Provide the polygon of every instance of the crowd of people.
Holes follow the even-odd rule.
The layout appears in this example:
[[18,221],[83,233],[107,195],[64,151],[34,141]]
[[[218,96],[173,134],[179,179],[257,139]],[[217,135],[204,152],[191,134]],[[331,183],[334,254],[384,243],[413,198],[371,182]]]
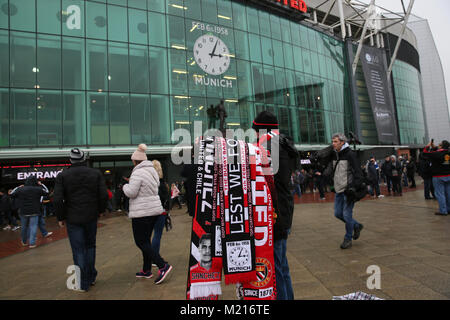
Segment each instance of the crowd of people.
[[[309,169],[300,167],[299,155],[291,139],[278,131],[278,121],[275,115],[264,110],[253,120],[253,128],[257,134],[257,144],[267,139],[267,134],[278,137],[266,147],[269,156],[274,143],[279,143],[279,169],[268,181],[276,216],[274,227],[274,256],[277,292],[277,299],[290,300],[294,298],[287,256],[287,242],[292,226],[295,194],[300,197],[309,190],[313,194],[317,189],[321,200],[325,200],[325,193],[329,190],[335,193],[334,216],[345,224],[345,234],[340,249],[352,248],[352,242],[359,239],[364,225],[353,218],[354,205],[369,194],[382,199],[380,187],[381,182],[387,187],[387,195],[402,196],[404,187],[416,188],[415,176],[417,171],[424,180],[426,200],[436,198],[439,203],[439,215],[447,215],[450,211],[450,154],[448,141],[443,141],[438,147],[431,143],[424,148],[417,163],[411,159],[390,155],[380,161],[371,156],[363,166],[342,133],[333,134],[331,146],[317,152],[316,160],[318,165]],[[9,191],[1,190],[1,210],[8,223],[6,229],[19,229],[15,216],[20,216],[22,231],[22,244],[35,247],[37,227],[45,237],[52,234],[45,229],[44,204],[52,203],[47,212],[56,214],[60,227],[66,227],[72,251],[74,264],[81,269],[81,285],[76,290],[86,293],[95,283],[98,272],[95,267],[97,223],[98,216],[112,205],[112,195],[105,183],[104,176],[100,171],[87,166],[86,156],[82,150],[75,148],[70,151],[71,166],[57,176],[53,195],[41,182],[30,176],[23,185]],[[176,203],[179,209],[185,202],[189,215],[194,216],[196,172],[194,162],[184,165],[181,175],[184,183],[175,182],[170,185],[165,181],[160,162],[147,160],[146,145],[140,144],[131,157],[133,168],[132,173],[120,187],[119,203],[126,201],[126,210],[131,221],[133,238],[142,255],[143,264],[136,277],[149,279],[153,277],[152,265],[159,269],[154,283],[161,284],[174,269],[163,257],[160,251],[161,238],[164,227],[169,230],[171,226],[170,211]]]

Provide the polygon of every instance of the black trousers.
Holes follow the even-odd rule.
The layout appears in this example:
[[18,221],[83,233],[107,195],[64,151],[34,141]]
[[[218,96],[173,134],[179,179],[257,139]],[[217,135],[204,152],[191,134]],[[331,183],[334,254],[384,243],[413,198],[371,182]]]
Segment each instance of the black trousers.
[[158,216],[147,216],[149,217],[135,218],[132,219],[132,226],[134,239],[137,246],[142,252],[143,258],[143,271],[146,272],[151,270],[152,262],[154,262],[160,269],[164,267],[165,262],[158,253],[153,250],[151,244],[151,238],[154,227],[157,220]]
[[396,193],[402,193],[401,178],[400,176],[393,176],[392,178],[392,182],[393,192]]

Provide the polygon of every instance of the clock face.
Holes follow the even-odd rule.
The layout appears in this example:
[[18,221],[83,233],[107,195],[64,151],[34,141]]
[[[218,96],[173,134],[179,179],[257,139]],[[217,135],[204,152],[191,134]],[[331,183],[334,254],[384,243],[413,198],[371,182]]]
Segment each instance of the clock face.
[[230,57],[229,50],[225,43],[220,39],[213,35],[203,35],[196,40],[193,51],[195,60],[199,67],[208,74],[217,76],[222,74],[226,72],[230,65]]
[[249,253],[247,249],[242,247],[234,247],[230,252],[230,262],[235,265],[238,266],[243,266],[247,264],[249,260]]

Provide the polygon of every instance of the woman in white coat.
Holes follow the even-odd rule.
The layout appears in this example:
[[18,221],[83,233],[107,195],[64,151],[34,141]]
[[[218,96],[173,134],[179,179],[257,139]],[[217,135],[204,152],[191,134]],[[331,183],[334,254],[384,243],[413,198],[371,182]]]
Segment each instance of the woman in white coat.
[[123,185],[123,190],[126,196],[130,199],[129,204],[129,216],[132,220],[132,226],[135,243],[142,252],[143,256],[143,268],[140,272],[136,273],[136,277],[150,279],[152,276],[151,270],[152,262],[158,266],[159,270],[158,276],[155,280],[155,284],[161,284],[173,268],[156,252],[152,248],[150,239],[156,222],[159,216],[164,212],[158,195],[159,177],[154,167],[152,162],[147,160],[146,152],[147,146],[141,143],[131,157],[134,167],[128,184]]

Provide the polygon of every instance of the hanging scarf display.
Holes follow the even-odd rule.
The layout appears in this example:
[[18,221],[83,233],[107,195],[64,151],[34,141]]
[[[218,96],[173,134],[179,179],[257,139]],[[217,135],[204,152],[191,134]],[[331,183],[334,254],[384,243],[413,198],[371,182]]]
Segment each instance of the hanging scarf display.
[[250,169],[251,187],[255,236],[255,247],[257,280],[239,284],[237,288],[238,298],[246,300],[276,300],[276,290],[275,271],[273,251],[273,210],[271,193],[269,192],[269,188],[264,175],[262,164],[262,149],[249,144]]
[[262,160],[264,153],[259,147],[231,139],[207,137],[199,142],[198,170],[196,176],[195,214],[192,227],[187,297],[192,300],[207,299],[217,299],[221,292],[221,273],[223,267],[226,284],[240,283],[243,299],[275,299],[275,275],[273,257],[273,215],[271,195],[265,178]]
[[219,187],[220,191],[220,198],[223,203],[221,210],[221,223],[223,266],[226,284],[251,281],[256,279],[255,264],[255,257],[254,234],[253,220],[249,210],[248,187],[248,182],[250,171],[248,159],[248,145],[237,140],[218,138],[220,142],[220,150],[222,165],[222,169],[221,173],[222,183]]
[[212,225],[212,219],[215,212],[214,200],[217,196],[213,188],[218,186],[213,177],[217,176],[215,161],[215,142],[213,137],[207,137],[199,142],[199,146],[198,167],[196,175],[195,214],[193,220],[191,238],[191,248],[187,289],[187,300],[204,299],[216,300],[221,293],[221,258],[214,257],[212,249],[215,238],[215,231]]

